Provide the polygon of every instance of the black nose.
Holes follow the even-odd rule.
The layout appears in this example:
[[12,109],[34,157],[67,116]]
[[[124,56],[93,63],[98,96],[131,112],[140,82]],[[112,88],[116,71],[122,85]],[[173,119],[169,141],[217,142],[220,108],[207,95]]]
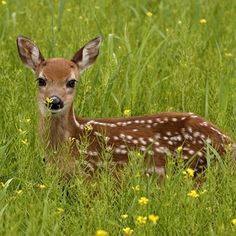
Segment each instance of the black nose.
[[49,98],[50,101],[48,105],[51,110],[57,110],[63,108],[64,105],[60,98],[57,97],[57,96],[53,96]]

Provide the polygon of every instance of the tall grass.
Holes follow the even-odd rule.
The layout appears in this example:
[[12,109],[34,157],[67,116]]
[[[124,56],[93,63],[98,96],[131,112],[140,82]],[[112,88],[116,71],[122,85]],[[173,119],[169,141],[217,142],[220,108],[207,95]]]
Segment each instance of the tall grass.
[[[236,235],[236,227],[231,224],[231,220],[236,217],[236,173],[233,164],[227,161],[212,163],[204,176],[205,180],[197,191],[199,197],[193,198],[186,195],[192,190],[196,189],[196,181],[184,176],[181,168],[174,168],[173,163],[168,164],[168,177],[161,189],[157,184],[157,176],[149,177],[144,175],[141,167],[142,157],[130,152],[131,162],[115,180],[105,166],[88,182],[82,172],[68,183],[61,180],[59,173],[49,174],[42,160],[43,147],[38,143],[37,128],[37,109],[35,96],[37,85],[31,73],[22,66],[18,56],[15,41],[17,35],[24,35],[35,41],[46,58],[52,56],[69,58],[88,41],[98,35],[102,35],[104,40],[96,65],[83,74],[79,86],[75,103],[76,113],[84,117],[114,117],[123,116],[124,109],[130,109],[133,116],[168,111],[191,111],[206,118],[218,126],[233,138],[236,139],[236,77],[235,72],[236,34],[235,25],[236,3],[232,1],[200,1],[179,0],[141,1],[110,1],[106,0],[88,1],[62,1],[50,0],[28,1],[0,1],[0,76],[1,86],[0,115],[0,156],[1,160],[0,175],[0,235],[95,235],[96,229],[104,229],[111,235],[124,235],[123,228],[128,227],[134,229],[133,235]],[[152,213],[161,217],[155,225],[149,220],[143,225],[136,224],[137,216],[147,216]],[[137,202],[143,195],[149,199],[148,205],[141,205]],[[104,158],[110,156],[104,149]],[[129,216],[125,219],[121,218],[125,214]]]

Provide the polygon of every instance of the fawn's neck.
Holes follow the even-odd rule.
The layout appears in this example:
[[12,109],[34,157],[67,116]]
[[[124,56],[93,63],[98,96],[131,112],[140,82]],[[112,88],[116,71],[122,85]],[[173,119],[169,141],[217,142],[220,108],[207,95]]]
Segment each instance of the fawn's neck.
[[69,137],[73,137],[77,136],[80,131],[77,125],[76,124],[76,119],[74,115],[73,106],[71,106],[68,110],[68,111],[63,114],[57,115],[50,115],[49,117],[45,117],[41,115],[39,126],[39,131],[44,142],[46,141],[46,144],[47,148],[54,149],[58,149],[58,147],[62,145]]

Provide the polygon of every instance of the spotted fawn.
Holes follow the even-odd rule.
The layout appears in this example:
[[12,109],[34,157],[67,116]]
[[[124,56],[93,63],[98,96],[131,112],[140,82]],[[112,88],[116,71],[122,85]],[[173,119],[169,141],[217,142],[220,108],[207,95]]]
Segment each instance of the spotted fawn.
[[[38,91],[37,95],[40,118],[39,125],[41,134],[46,150],[52,151],[53,155],[48,155],[45,161],[54,163],[68,175],[76,174],[77,170],[76,163],[82,157],[89,172],[94,172],[102,163],[101,153],[104,151],[104,141],[109,148],[112,156],[110,164],[114,166],[123,166],[129,161],[128,154],[132,151],[138,151],[144,155],[144,167],[148,163],[148,168],[146,171],[150,174],[156,173],[161,180],[165,175],[166,171],[166,165],[168,158],[180,158],[185,163],[189,162],[189,166],[197,172],[201,170],[207,165],[206,155],[208,143],[223,157],[227,151],[227,147],[235,145],[233,141],[216,127],[202,118],[192,113],[166,112],[155,115],[149,115],[126,118],[111,118],[89,119],[75,116],[73,106],[73,102],[75,95],[76,87],[82,73],[85,69],[94,63],[99,53],[99,49],[102,42],[102,38],[98,37],[92,40],[79,50],[75,54],[71,60],[60,58],[55,58],[45,59],[38,48],[32,41],[20,35],[17,39],[17,43],[19,55],[23,64],[32,70],[35,75],[38,82]],[[64,145],[69,145],[70,155],[66,159],[59,150]],[[87,136],[87,149],[82,151],[79,147],[84,136]],[[181,155],[176,154],[181,150]]]

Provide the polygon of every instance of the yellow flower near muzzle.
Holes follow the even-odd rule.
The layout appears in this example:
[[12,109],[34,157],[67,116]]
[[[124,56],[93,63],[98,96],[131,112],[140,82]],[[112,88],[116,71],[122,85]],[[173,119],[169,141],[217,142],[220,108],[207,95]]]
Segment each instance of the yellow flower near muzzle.
[[45,103],[49,108],[51,104],[52,104],[53,100],[52,98],[47,97],[46,96]]

